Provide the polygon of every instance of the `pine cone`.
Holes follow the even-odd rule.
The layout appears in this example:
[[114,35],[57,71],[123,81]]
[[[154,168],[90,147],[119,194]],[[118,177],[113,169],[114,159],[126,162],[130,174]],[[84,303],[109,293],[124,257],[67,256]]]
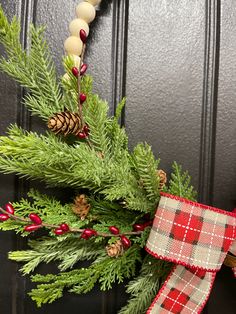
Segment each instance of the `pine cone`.
[[165,172],[164,171],[160,169],[161,170],[157,170],[157,176],[159,176],[159,189],[162,190],[165,185],[167,181],[167,176]]
[[106,246],[106,251],[108,256],[113,257],[117,257],[123,254],[124,249],[123,248],[122,242],[119,239],[116,243]]
[[89,212],[91,206],[88,202],[85,194],[81,194],[75,198],[74,203],[72,207],[73,212],[79,216],[80,216],[81,220],[84,220],[87,216]]
[[48,128],[56,134],[60,133],[65,135],[71,134],[78,135],[82,130],[82,126],[81,119],[78,113],[72,113],[68,111],[57,113],[55,115],[48,120]]

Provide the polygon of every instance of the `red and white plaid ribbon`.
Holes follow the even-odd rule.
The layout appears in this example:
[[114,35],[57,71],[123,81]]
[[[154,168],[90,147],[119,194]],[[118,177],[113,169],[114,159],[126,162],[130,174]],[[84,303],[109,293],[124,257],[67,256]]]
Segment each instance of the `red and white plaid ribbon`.
[[146,246],[146,250],[152,255],[157,258],[173,262],[176,264],[152,304],[147,313],[152,314],[180,313],[184,314],[197,313],[201,312],[208,298],[215,278],[216,272],[220,269],[228,251],[236,254],[236,214],[190,201],[182,198],[163,193],[162,194],[153,224]]

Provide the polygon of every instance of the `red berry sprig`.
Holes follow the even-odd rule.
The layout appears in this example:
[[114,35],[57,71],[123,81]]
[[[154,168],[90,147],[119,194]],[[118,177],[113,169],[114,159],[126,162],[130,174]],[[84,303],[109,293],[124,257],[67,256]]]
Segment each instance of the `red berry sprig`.
[[85,139],[87,136],[85,132],[83,131],[82,131],[78,133],[78,137],[81,139]]
[[131,246],[131,242],[130,239],[128,239],[125,235],[121,235],[120,240],[121,238],[121,242],[124,248],[127,249]]
[[70,229],[68,225],[69,224],[63,223],[59,226],[59,227],[54,230],[54,233],[59,236],[64,234],[70,231]]
[[87,137],[89,134],[89,130],[90,132],[88,125],[85,124],[83,130],[83,131],[86,135]]
[[87,240],[93,236],[96,236],[97,234],[97,232],[95,230],[91,229],[86,229],[82,232],[81,237],[81,238]]
[[82,93],[80,95],[80,103],[83,104],[86,100],[87,96],[86,98],[86,94]]
[[61,223],[60,225],[56,225],[45,223],[42,220],[36,213],[30,213],[28,218],[26,218],[15,215],[15,211],[12,205],[9,202],[6,206],[6,210],[0,207],[0,221],[4,222],[10,218],[20,222],[26,224],[24,227],[24,231],[28,232],[32,232],[44,227],[51,229],[53,229],[54,233],[59,236],[65,234],[66,232],[77,233],[81,233],[81,238],[86,240],[94,236],[111,237],[111,234],[117,237],[120,237],[123,247],[127,248],[131,246],[131,241],[126,236],[138,235],[142,233],[142,228],[152,224],[152,221],[149,221],[142,225],[136,224],[132,227],[135,231],[126,232],[121,235],[118,227],[114,226],[110,226],[109,229],[110,233],[98,232],[92,229],[86,228],[88,229],[83,229],[71,228],[65,223]]
[[63,223],[60,225],[61,230],[65,231],[63,232],[68,232],[70,229],[68,225],[69,224]]
[[76,77],[80,76],[79,75],[79,72],[81,76],[84,75],[87,70],[88,66],[88,65],[84,63],[85,64],[82,64],[80,71],[80,73],[78,69],[78,68],[74,66],[71,70],[73,75]]
[[136,231],[143,231],[145,229],[144,224],[134,224],[133,226],[133,230]]
[[30,215],[29,213],[29,218],[33,223],[37,225],[41,225],[42,224],[42,220],[37,214],[33,213],[31,213]]
[[87,39],[87,35],[84,29],[81,29],[80,32],[80,38],[84,45],[86,43]]
[[133,230],[137,232],[142,231],[147,227],[150,226],[152,226],[153,222],[153,220],[150,220],[143,223],[144,224],[140,224],[138,223],[133,225]]
[[80,75],[83,76],[87,70],[88,66],[88,65],[84,63],[81,67],[80,70]]
[[6,221],[11,217],[7,214],[14,215],[15,211],[11,203],[7,203],[5,206],[5,209],[6,213],[0,214],[0,221],[4,222],[5,221]]
[[78,135],[77,136],[81,139],[86,139],[88,137],[89,133],[89,129],[88,125],[85,124],[82,131],[78,133]]
[[33,224],[32,225],[28,225],[24,227],[24,231],[28,232],[32,232],[37,230],[42,227],[41,225]]
[[7,203],[5,206],[6,211],[9,213],[9,214],[14,215],[15,211],[11,203]]
[[10,217],[6,214],[0,214],[0,221],[2,222],[7,221]]
[[59,236],[64,234],[65,232],[60,228],[56,228],[54,231],[55,235]]
[[29,225],[28,225],[24,227],[24,231],[28,232],[32,232],[38,230],[40,228],[42,228],[42,220],[38,215],[34,213],[30,213],[29,216],[30,221],[34,223]]
[[77,67],[73,67],[71,70],[73,75],[76,77],[78,77],[79,73],[79,71]]
[[120,233],[119,229],[115,226],[111,226],[110,225],[109,230],[112,234],[117,235]]

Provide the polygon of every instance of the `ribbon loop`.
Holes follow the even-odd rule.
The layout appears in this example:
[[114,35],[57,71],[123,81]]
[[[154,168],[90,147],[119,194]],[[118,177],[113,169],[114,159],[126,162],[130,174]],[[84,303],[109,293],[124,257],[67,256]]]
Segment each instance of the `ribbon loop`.
[[161,289],[148,312],[153,314],[159,313],[200,313],[209,295],[215,277],[215,273],[220,269],[228,251],[236,237],[236,214],[228,212],[208,206],[186,200],[175,196],[163,193],[159,203],[151,231],[146,245],[146,249],[149,253],[157,258],[173,262],[177,265],[172,272]]

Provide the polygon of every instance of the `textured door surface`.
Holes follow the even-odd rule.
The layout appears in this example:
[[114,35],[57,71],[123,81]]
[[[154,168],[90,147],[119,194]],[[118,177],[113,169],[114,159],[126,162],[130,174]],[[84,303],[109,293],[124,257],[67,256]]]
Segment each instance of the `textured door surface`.
[[[193,182],[199,193],[199,201],[229,210],[236,208],[236,102],[236,0],[113,0],[103,0],[95,21],[91,26],[91,31],[86,58],[89,65],[89,73],[94,76],[94,90],[109,102],[111,115],[114,111],[117,102],[123,95],[127,95],[127,105],[121,121],[126,127],[130,140],[131,149],[138,141],[146,141],[151,144],[156,155],[162,159],[162,168],[169,171],[173,159],[179,162],[193,175]],[[122,285],[107,293],[102,293],[97,290],[85,296],[67,295],[62,300],[38,310],[27,295],[31,285],[27,278],[22,278],[15,263],[7,261],[7,252],[26,245],[11,233],[0,233],[0,314],[49,314],[76,313],[115,314],[125,301],[126,296]],[[68,26],[74,15],[77,0],[0,0],[1,4],[9,17],[18,15],[22,26],[22,44],[29,49],[28,35],[30,22],[47,25],[47,38],[60,76],[63,70],[60,61],[63,52],[63,42],[68,35]],[[20,102],[25,91],[1,73],[0,80],[0,131],[3,135],[8,124],[16,122],[24,128],[41,131],[45,127],[38,119],[30,117]],[[209,314],[235,314],[236,302],[235,296],[236,284],[229,269],[224,269],[219,273],[212,294],[205,310]],[[1,206],[8,201],[24,196],[30,184],[11,176],[0,176]],[[39,268],[43,273],[55,271],[55,267],[51,265]]]

